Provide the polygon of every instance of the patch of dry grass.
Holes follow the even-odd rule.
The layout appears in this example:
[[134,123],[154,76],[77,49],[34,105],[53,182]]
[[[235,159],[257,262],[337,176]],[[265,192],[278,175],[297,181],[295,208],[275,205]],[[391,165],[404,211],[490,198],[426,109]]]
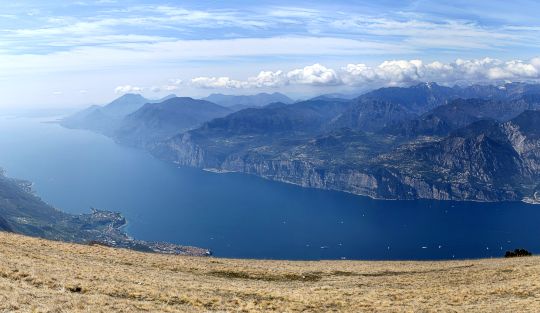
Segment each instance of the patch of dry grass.
[[372,312],[376,311],[403,312],[540,312],[540,257],[462,261],[432,262],[385,262],[339,261],[305,262],[224,259],[170,256],[144,253],[98,246],[88,246],[54,242],[0,232],[0,312],[186,312],[238,311],[321,312]]

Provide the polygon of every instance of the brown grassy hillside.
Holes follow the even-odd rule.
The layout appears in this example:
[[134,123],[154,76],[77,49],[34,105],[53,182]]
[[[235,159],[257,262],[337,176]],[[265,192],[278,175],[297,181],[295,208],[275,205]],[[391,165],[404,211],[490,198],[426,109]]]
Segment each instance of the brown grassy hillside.
[[437,262],[371,262],[349,261],[300,262],[240,260],[171,256],[141,253],[98,246],[87,246],[54,242],[0,232],[0,312],[180,312],[237,311],[324,312],[334,311],[365,312],[377,311],[402,312],[540,312],[540,258],[535,257],[465,261]]

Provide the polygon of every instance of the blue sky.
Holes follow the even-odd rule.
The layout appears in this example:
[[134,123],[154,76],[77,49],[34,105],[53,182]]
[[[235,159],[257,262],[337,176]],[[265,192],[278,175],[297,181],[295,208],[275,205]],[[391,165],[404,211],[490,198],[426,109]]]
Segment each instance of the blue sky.
[[376,87],[408,85],[422,81],[437,81],[444,84],[528,80],[537,80],[540,76],[540,4],[536,1],[259,1],[146,1],[136,0],[26,1],[4,2],[0,8],[0,106],[76,106],[106,102],[124,92],[139,92],[154,98],[170,93],[191,96],[202,96],[214,92],[245,94],[267,91],[281,91],[296,97],[305,97],[330,92],[352,93]]

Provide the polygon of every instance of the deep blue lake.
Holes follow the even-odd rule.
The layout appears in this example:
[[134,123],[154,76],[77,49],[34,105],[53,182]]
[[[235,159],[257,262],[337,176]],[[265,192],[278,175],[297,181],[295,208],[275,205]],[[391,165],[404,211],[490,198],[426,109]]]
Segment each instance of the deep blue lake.
[[35,183],[34,188],[38,195],[53,206],[72,213],[89,212],[91,207],[122,212],[129,221],[127,232],[138,239],[166,241],[209,248],[218,257],[289,259],[437,259],[492,257],[502,256],[506,250],[520,247],[540,253],[540,206],[519,203],[484,203],[433,201],[383,201],[337,192],[308,189],[240,174],[216,174],[190,168],[180,168],[156,159],[143,151],[118,145],[108,138],[88,131],[65,129],[56,124],[43,122],[54,119],[0,117],[0,166],[7,170],[9,176],[26,179]]

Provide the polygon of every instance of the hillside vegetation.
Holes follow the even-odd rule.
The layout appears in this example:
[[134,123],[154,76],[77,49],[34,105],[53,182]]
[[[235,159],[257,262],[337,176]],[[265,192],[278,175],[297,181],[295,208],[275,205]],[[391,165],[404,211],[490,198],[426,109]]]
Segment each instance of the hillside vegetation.
[[371,312],[376,311],[409,312],[540,312],[540,257],[436,262],[392,262],[336,261],[307,262],[224,259],[160,255],[113,248],[63,243],[0,232],[0,312],[222,312],[227,311],[332,312]]

